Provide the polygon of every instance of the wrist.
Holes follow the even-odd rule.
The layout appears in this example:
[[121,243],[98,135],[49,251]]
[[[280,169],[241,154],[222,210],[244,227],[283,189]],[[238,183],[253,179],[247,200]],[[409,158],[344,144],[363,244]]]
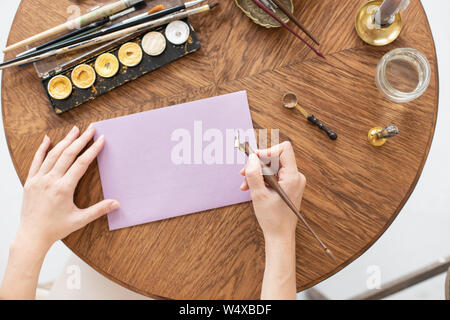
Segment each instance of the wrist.
[[52,243],[25,231],[20,226],[10,247],[10,253],[16,255],[22,253],[33,256],[37,259],[43,259],[52,245]]
[[285,245],[295,243],[295,238],[296,236],[295,229],[292,231],[281,233],[267,233],[269,232],[264,233],[264,235],[266,246],[269,245],[276,245],[274,246],[281,245]]
[[19,230],[10,247],[8,262],[2,286],[0,289],[2,298],[9,299],[34,299],[37,285],[41,268],[47,252],[50,247],[49,244],[42,242],[28,234],[19,228]]
[[[266,238],[265,253],[265,259],[266,265],[264,278],[266,283],[264,286],[262,297],[274,297],[274,292],[278,292],[278,296],[282,296],[286,299],[295,299],[296,295],[296,254],[295,233],[293,236],[280,238]],[[267,282],[272,283],[272,287],[269,294],[267,289],[268,285]]]

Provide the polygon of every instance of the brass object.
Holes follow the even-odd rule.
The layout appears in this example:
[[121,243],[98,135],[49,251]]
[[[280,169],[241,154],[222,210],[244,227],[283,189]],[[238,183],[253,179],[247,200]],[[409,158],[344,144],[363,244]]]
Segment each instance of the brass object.
[[54,77],[49,81],[48,86],[48,92],[50,96],[54,99],[61,100],[63,100],[67,98],[71,95],[73,89],[72,84],[68,77],[61,75],[59,75]]
[[96,61],[95,62],[95,69],[98,75],[105,78],[110,78],[116,75],[119,69],[119,62],[115,55],[114,55],[110,53],[104,53],[97,57]]
[[[279,23],[260,8],[251,0],[235,0],[236,5],[255,23],[264,27],[269,28],[276,28],[281,27],[281,24]],[[278,8],[276,8],[274,13],[285,23],[289,22],[289,18]],[[280,0],[293,14],[294,8],[292,0]]]
[[96,74],[93,68],[90,66],[86,64],[81,64],[74,68],[71,74],[71,78],[74,85],[79,88],[82,89],[86,89],[92,86],[96,80]]
[[385,144],[388,138],[390,138],[398,134],[399,132],[398,127],[394,125],[390,125],[390,126],[384,128],[380,127],[376,127],[371,129],[368,134],[368,140],[370,144],[376,147],[379,147]]
[[300,112],[305,118],[307,120],[325,132],[331,140],[336,140],[338,137],[338,135],[327,127],[317,119],[314,115],[309,113],[302,107],[298,104],[298,100],[296,95],[293,93],[286,93],[282,98],[282,103],[285,108],[291,109],[295,108],[299,110]]
[[290,109],[297,108],[302,114],[306,119],[309,115],[307,111],[298,104],[298,100],[296,95],[293,93],[287,93],[283,96],[282,100],[283,106],[286,108]]
[[141,62],[143,57],[143,53],[141,48],[138,43],[133,42],[129,42],[122,45],[118,52],[118,56],[121,63],[126,66],[131,67],[137,66]]
[[384,46],[396,40],[402,29],[402,21],[400,13],[395,14],[393,21],[386,25],[380,25],[375,18],[375,14],[383,2],[382,0],[375,0],[367,3],[360,8],[357,14],[355,24],[356,32],[363,41],[371,45],[378,46]]

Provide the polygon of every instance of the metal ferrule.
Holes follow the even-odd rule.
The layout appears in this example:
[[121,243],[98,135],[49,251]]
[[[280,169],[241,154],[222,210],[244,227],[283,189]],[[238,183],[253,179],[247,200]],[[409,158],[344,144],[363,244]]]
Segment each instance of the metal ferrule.
[[127,7],[130,7],[135,5],[140,2],[142,1],[140,0],[122,0]]
[[201,3],[207,0],[195,0],[191,1],[185,2],[185,7],[187,8],[192,7]]
[[209,5],[205,5],[200,7],[185,11],[171,14],[161,18],[144,24],[138,29],[139,31],[148,29],[163,25],[174,20],[178,20],[186,18],[191,15],[197,13],[204,11],[209,10]]
[[131,7],[127,9],[114,15],[110,16],[110,21],[113,21],[124,16],[133,12],[137,10],[133,7]]

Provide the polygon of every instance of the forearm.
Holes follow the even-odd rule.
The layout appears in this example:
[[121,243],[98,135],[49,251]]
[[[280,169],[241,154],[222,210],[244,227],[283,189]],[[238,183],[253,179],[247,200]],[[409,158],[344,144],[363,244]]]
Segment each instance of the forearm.
[[41,268],[46,254],[49,248],[50,247],[36,241],[28,241],[18,233],[10,248],[10,252],[7,266],[4,278],[0,290],[0,299],[35,299],[37,285]]
[[263,300],[290,300],[296,299],[296,268],[295,245],[295,235],[294,235],[286,239],[280,240],[266,239],[265,249],[266,253],[266,265],[262,287],[261,298]]

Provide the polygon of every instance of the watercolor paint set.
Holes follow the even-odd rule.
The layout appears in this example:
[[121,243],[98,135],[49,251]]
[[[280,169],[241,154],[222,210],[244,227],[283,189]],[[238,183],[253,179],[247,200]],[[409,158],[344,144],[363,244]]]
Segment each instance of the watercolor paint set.
[[55,113],[60,114],[78,106],[118,87],[200,49],[201,45],[194,30],[187,19],[174,21],[141,34],[130,39],[122,38],[106,46],[98,48],[95,53],[90,52],[64,64],[57,63],[58,67],[45,72],[38,71],[42,78],[42,83]]

